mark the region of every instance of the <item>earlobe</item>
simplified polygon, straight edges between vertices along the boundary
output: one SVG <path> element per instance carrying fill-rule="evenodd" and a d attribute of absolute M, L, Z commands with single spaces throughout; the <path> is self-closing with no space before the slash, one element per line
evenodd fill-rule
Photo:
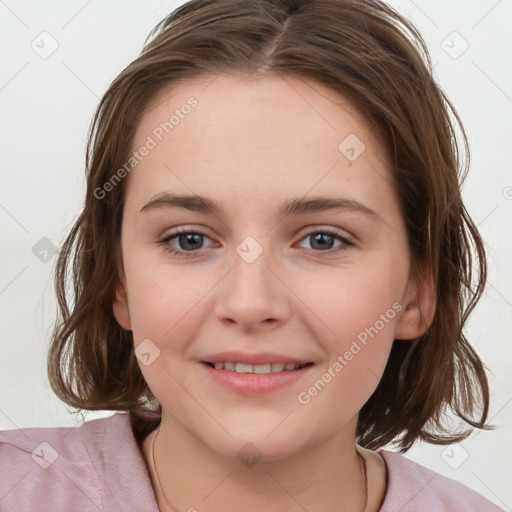
<path fill-rule="evenodd" d="M 119 324 L 123 329 L 128 330 L 132 330 L 130 314 L 129 311 L 127 294 L 125 285 L 119 280 L 116 285 L 116 291 L 115 298 L 113 304 L 113 312 L 116 319 Z"/>
<path fill-rule="evenodd" d="M 404 340 L 417 338 L 425 333 L 432 322 L 434 317 L 436 304 L 434 280 L 431 272 L 425 272 L 418 281 L 410 283 L 409 289 L 404 298 L 404 307 L 396 324 L 395 329 L 394 338 Z"/>

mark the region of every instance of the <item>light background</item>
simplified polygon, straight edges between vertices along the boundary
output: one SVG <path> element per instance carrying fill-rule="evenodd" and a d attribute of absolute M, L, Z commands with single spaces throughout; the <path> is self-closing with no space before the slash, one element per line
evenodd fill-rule
<path fill-rule="evenodd" d="M 70 426 L 81 423 L 51 392 L 46 375 L 46 353 L 56 306 L 52 280 L 55 258 L 49 250 L 46 263 L 40 259 L 45 237 L 59 247 L 81 207 L 85 188 L 84 157 L 87 129 L 98 100 L 114 77 L 138 54 L 151 28 L 182 1 L 53 1 L 39 2 L 0 0 L 0 158 L 0 351 L 0 430 L 36 426 Z M 491 371 L 492 401 L 491 416 L 497 430 L 473 434 L 468 440 L 448 448 L 422 444 L 408 451 L 408 457 L 446 476 L 466 484 L 507 510 L 512 509 L 512 490 L 510 483 L 512 471 L 512 371 L 511 356 L 512 308 L 511 249 L 512 187 L 512 63 L 512 0 L 430 1 L 393 0 L 389 3 L 416 23 L 428 44 L 438 80 L 460 113 L 468 134 L 471 151 L 471 171 L 463 189 L 465 201 L 487 244 L 490 270 L 487 290 L 470 320 L 468 336 Z M 50 52 L 54 39 L 59 46 L 53 54 L 43 59 L 37 52 Z M 87 413 L 87 420 L 112 413 Z"/>

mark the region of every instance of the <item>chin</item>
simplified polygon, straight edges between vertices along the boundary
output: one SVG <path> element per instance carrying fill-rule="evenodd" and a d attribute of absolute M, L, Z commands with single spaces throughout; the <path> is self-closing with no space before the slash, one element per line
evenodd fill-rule
<path fill-rule="evenodd" d="M 226 442 L 225 439 L 213 441 L 208 443 L 211 450 L 218 455 L 234 461 L 238 460 L 249 468 L 259 462 L 268 462 L 281 460 L 291 456 L 296 455 L 300 447 L 288 438 L 284 445 L 281 439 L 278 441 L 270 441 L 264 433 L 258 437 L 256 434 L 252 436 L 236 437 Z"/>
<path fill-rule="evenodd" d="M 279 424 L 283 417 L 278 421 L 272 422 L 272 426 L 268 427 L 268 423 L 253 421 L 251 425 L 241 426 L 243 425 L 226 424 L 226 428 L 231 435 L 218 434 L 211 436 L 202 432 L 198 437 L 199 441 L 206 445 L 213 453 L 232 460 L 238 460 L 250 467 L 260 461 L 276 461 L 296 455 L 302 450 L 306 450 L 308 445 L 312 444 L 313 439 L 305 437 L 307 431 L 303 428 L 293 429 Z"/>

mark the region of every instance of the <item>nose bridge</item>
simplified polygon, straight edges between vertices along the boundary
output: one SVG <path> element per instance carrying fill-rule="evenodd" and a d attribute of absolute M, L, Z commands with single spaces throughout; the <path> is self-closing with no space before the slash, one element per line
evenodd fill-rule
<path fill-rule="evenodd" d="M 268 304 L 273 295 L 273 287 L 275 283 L 270 282 L 272 279 L 272 274 L 267 267 L 271 266 L 271 251 L 268 245 L 264 248 L 265 241 L 260 236 L 260 241 L 256 240 L 253 236 L 247 236 L 236 248 L 236 254 L 233 259 L 233 269 L 231 279 L 232 293 L 236 293 L 239 301 L 251 304 L 256 305 L 263 301 Z"/>
<path fill-rule="evenodd" d="M 260 243 L 254 236 L 247 236 L 236 248 L 233 257 L 233 267 L 226 278 L 216 302 L 216 313 L 219 319 L 229 319 L 245 326 L 254 326 L 269 319 L 282 320 L 287 316 L 285 289 L 269 268 L 273 266 L 272 249 L 263 246 L 263 236 Z"/>

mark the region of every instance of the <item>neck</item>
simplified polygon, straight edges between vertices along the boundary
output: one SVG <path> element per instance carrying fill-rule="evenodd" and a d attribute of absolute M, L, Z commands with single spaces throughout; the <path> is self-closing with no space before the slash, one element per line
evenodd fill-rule
<path fill-rule="evenodd" d="M 293 509 L 320 510 L 335 510 L 339 512 L 359 512 L 373 510 L 375 498 L 381 501 L 375 493 L 368 493 L 368 473 L 365 469 L 369 451 L 361 450 L 362 458 L 356 447 L 353 436 L 339 435 L 327 440 L 322 444 L 280 460 L 260 460 L 252 465 L 218 455 L 178 426 L 163 419 L 159 430 L 151 433 L 143 443 L 143 449 L 148 465 L 156 499 L 162 512 L 177 510 L 199 510 L 209 512 L 240 510 L 241 501 L 245 511 L 249 512 L 263 509 L 270 512 Z"/>

